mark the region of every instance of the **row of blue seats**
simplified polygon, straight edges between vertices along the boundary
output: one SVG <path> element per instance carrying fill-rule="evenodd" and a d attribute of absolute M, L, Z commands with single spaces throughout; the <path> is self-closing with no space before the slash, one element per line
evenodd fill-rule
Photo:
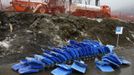
<path fill-rule="evenodd" d="M 77 42 L 73 40 L 70 40 L 68 45 L 62 47 L 56 48 L 52 48 L 49 50 L 44 50 L 43 54 L 41 55 L 37 55 L 36 53 L 33 58 L 31 57 L 26 57 L 26 59 L 20 61 L 19 63 L 12 66 L 12 69 L 19 72 L 20 74 L 31 73 L 38 72 L 48 66 L 52 66 L 60 63 L 64 63 L 68 61 L 75 60 L 88 57 L 95 57 L 101 54 L 106 54 L 110 52 L 110 50 L 107 46 L 103 45 L 96 41 L 92 40 L 84 40 L 81 42 Z"/>
<path fill-rule="evenodd" d="M 59 64 L 58 63 L 57 68 L 56 68 L 50 72 L 52 73 L 50 74 L 57 75 L 71 75 L 73 71 L 75 71 L 79 73 L 85 74 L 87 70 L 88 66 L 87 63 L 86 65 L 84 61 L 80 61 L 76 60 L 72 62 L 74 63 L 71 65 L 63 64 Z"/>

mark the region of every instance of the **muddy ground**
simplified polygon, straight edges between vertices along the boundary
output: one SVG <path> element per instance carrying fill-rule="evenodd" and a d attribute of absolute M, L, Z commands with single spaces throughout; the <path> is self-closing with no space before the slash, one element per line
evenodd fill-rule
<path fill-rule="evenodd" d="M 67 40 L 74 39 L 79 41 L 83 39 L 91 39 L 98 40 L 98 38 L 100 39 L 103 44 L 109 44 L 116 45 L 116 41 L 117 35 L 115 34 L 115 30 L 116 26 L 123 26 L 124 28 L 124 30 L 123 35 L 120 35 L 120 41 L 119 45 L 124 48 L 124 51 L 122 51 L 121 50 L 121 54 L 126 54 L 125 57 L 126 56 L 127 57 L 133 62 L 131 55 L 132 55 L 132 57 L 134 52 L 132 51 L 134 46 L 134 23 L 127 22 L 123 22 L 118 20 L 106 19 L 89 19 L 82 17 L 78 17 L 67 15 L 60 14 L 60 15 L 33 14 L 29 13 L 12 13 L 0 12 L 0 64 L 2 65 L 6 65 L 8 64 L 9 66 L 5 67 L 3 70 L 4 72 L 1 72 L 0 70 L 0 75 L 5 72 L 6 72 L 4 69 L 8 69 L 9 71 L 10 64 L 14 63 L 21 59 L 25 58 L 27 56 L 31 56 L 34 54 L 38 54 L 42 53 L 42 49 L 48 49 L 49 47 L 65 45 L 67 41 Z M 9 73 L 9 75 L 15 75 L 14 73 L 12 74 Z M 127 53 L 125 51 L 126 50 L 128 50 Z M 130 74 L 128 75 L 132 75 L 134 74 Z M 126 74 L 121 74 L 123 75 L 125 75 Z M 133 65 L 132 68 L 134 68 Z M 120 74 L 116 74 L 119 75 L 121 75 Z M 130 52 L 130 56 L 129 54 Z"/>
<path fill-rule="evenodd" d="M 84 74 L 79 73 L 74 71 L 73 74 L 70 75 L 134 75 L 134 64 L 133 66 L 134 62 L 134 58 L 133 60 L 134 54 L 133 55 L 134 51 L 134 47 L 130 47 L 132 48 L 121 48 L 117 50 L 118 54 L 118 55 L 123 56 L 132 63 L 131 64 L 130 66 L 121 66 L 121 69 L 115 69 L 115 71 L 110 73 L 104 73 L 97 69 L 94 62 L 90 60 L 87 60 L 86 63 L 88 64 L 88 68 L 86 73 Z M 11 66 L 15 63 L 11 63 L 9 64 L 4 64 L 0 66 L 0 75 L 20 75 L 18 73 L 13 71 L 12 69 L 11 71 Z M 51 75 L 50 72 L 55 68 L 48 68 L 46 69 L 45 69 L 42 71 L 38 73 L 30 74 L 28 75 Z"/>

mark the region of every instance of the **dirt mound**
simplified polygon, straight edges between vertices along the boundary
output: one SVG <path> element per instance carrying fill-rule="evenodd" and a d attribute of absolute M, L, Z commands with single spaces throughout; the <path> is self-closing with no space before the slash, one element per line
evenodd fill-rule
<path fill-rule="evenodd" d="M 40 53 L 42 52 L 41 49 L 46 49 L 52 46 L 56 46 L 64 44 L 67 40 L 72 39 L 78 40 L 87 39 L 95 39 L 99 38 L 104 44 L 111 44 L 115 45 L 116 43 L 115 27 L 118 25 L 120 25 L 124 27 L 124 33 L 125 34 L 121 35 L 120 44 L 121 46 L 128 45 L 132 45 L 132 44 L 134 41 L 134 24 L 132 23 L 127 23 L 116 20 L 106 19 L 104 19 L 100 22 L 96 21 L 98 20 L 93 20 L 80 17 L 69 16 L 65 15 L 54 15 L 56 16 L 49 15 L 45 15 L 26 13 L 16 13 L 10 14 L 10 15 L 3 12 L 0 12 L 0 53 L 1 57 L 3 57 L 7 55 L 18 54 L 25 54 Z"/>

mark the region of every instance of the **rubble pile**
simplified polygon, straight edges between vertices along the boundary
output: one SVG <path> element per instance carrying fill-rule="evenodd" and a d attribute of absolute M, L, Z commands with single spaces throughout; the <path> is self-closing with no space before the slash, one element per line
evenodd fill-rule
<path fill-rule="evenodd" d="M 100 39 L 103 44 L 110 44 L 115 45 L 116 43 L 116 38 L 115 29 L 117 25 L 123 26 L 125 28 L 124 30 L 124 34 L 120 36 L 120 45 L 123 46 L 133 45 L 134 43 L 134 36 L 133 38 L 134 32 L 134 24 L 132 23 L 127 23 L 116 20 L 106 19 L 102 19 L 101 21 L 94 19 L 88 19 L 83 17 L 79 17 L 64 15 L 57 15 L 53 16 L 53 15 L 42 14 L 22 13 L 12 13 L 0 12 L 0 58 L 6 57 L 8 55 L 13 55 L 14 58 L 16 58 L 15 54 L 16 56 L 17 54 L 17 58 L 21 58 L 25 54 L 26 56 L 29 55 L 37 53 L 42 53 L 42 49 L 48 49 L 49 47 L 56 46 L 60 46 L 64 44 L 70 39 L 74 40 L 81 41 L 81 39 L 91 39 L 91 38 L 96 40 Z"/>

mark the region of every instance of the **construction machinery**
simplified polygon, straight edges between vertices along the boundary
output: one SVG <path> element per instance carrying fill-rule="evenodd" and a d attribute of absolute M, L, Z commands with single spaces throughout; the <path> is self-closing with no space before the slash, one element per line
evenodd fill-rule
<path fill-rule="evenodd" d="M 46 13 L 53 14 L 58 13 L 56 12 L 63 13 L 65 11 L 64 6 L 65 5 L 61 3 L 64 3 L 62 1 L 64 0 L 45 0 L 37 2 L 38 1 L 26 0 L 12 0 L 11 4 L 14 9 L 14 11 L 19 12 L 26 12 L 41 13 Z"/>
<path fill-rule="evenodd" d="M 89 0 L 78 0 L 80 1 L 76 1 L 72 2 L 72 3 L 70 7 L 70 9 L 73 15 L 78 16 L 84 16 L 93 18 L 106 17 L 111 17 L 111 10 L 109 6 L 105 5 L 99 6 L 99 2 L 98 1 L 100 0 L 96 0 L 97 3 L 94 5 L 89 5 L 91 4 L 87 1 Z"/>
<path fill-rule="evenodd" d="M 95 5 L 90 5 L 90 0 L 13 0 L 10 2 L 12 9 L 13 7 L 13 11 L 18 12 L 26 12 L 39 13 L 54 14 L 63 13 L 63 14 L 65 13 L 70 14 L 76 16 L 83 16 L 93 18 L 98 18 L 98 17 L 102 18 L 107 17 L 111 17 L 111 10 L 109 6 L 105 5 L 100 6 L 99 4 L 100 0 L 95 0 Z"/>

